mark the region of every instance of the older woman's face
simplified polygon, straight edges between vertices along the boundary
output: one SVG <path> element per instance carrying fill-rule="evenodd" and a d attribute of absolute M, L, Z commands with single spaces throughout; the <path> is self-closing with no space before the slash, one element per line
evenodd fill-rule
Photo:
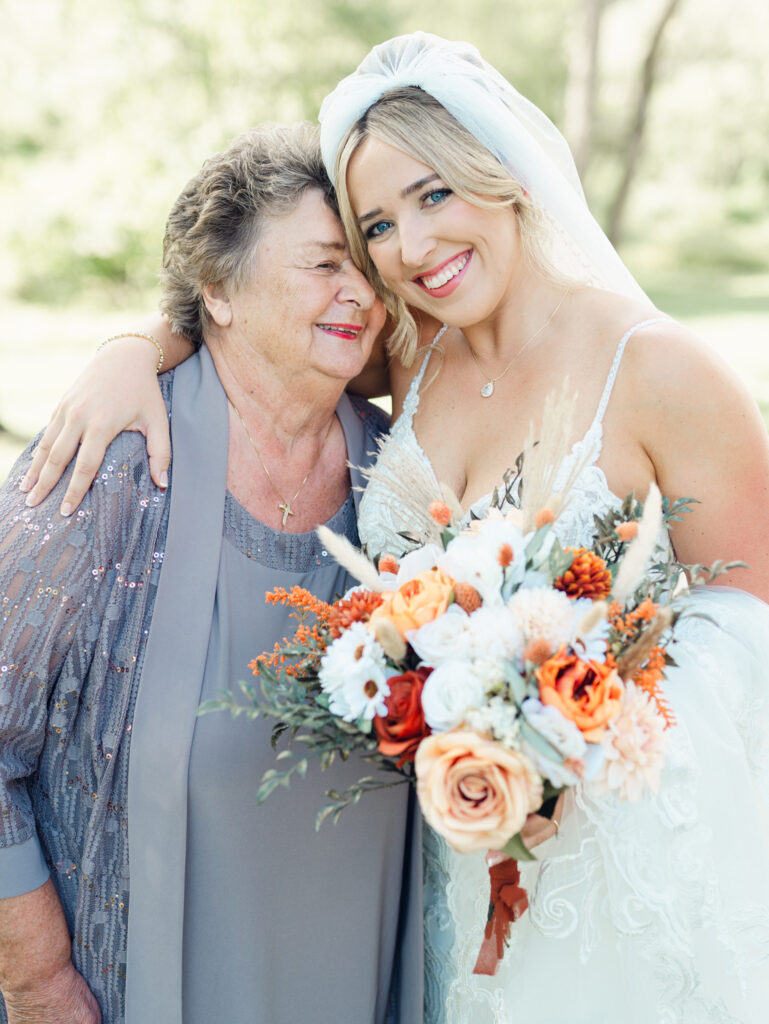
<path fill-rule="evenodd" d="M 493 316 L 508 299 L 522 265 L 517 219 L 512 207 L 487 208 L 476 206 L 455 195 L 434 170 L 393 146 L 369 136 L 350 159 L 346 181 L 351 204 L 368 246 L 368 251 L 385 284 L 407 303 L 453 326 L 468 327 Z"/>
<path fill-rule="evenodd" d="M 374 340 L 384 324 L 385 312 L 368 282 L 352 261 L 342 226 L 318 189 L 308 189 L 295 209 L 287 214 L 265 220 L 257 244 L 257 255 L 251 280 L 230 297 L 232 316 L 228 338 L 250 346 L 262 356 L 293 373 L 311 370 L 346 381 L 361 372 L 369 356 Z"/>

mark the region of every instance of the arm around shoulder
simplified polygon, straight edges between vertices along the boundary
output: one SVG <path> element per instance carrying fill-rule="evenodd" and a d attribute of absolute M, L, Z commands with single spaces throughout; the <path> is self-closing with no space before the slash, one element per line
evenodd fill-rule
<path fill-rule="evenodd" d="M 77 452 L 77 458 L 62 505 L 62 514 L 69 514 L 79 506 L 101 463 L 108 445 L 122 430 L 135 430 L 145 436 L 153 481 L 159 486 L 165 486 L 170 458 L 170 442 L 167 418 L 157 381 L 158 349 L 149 338 L 156 339 L 163 353 L 162 371 L 171 369 L 190 356 L 194 350 L 192 344 L 183 336 L 173 332 L 168 321 L 158 314 L 141 326 L 141 334 L 118 336 L 102 345 L 62 399 L 42 437 L 22 484 L 30 506 L 36 505 L 49 494 Z"/>

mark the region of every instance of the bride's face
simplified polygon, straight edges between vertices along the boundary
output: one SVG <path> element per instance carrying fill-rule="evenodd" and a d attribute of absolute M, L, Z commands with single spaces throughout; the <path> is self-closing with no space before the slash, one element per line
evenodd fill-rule
<path fill-rule="evenodd" d="M 472 205 L 453 193 L 430 167 L 382 141 L 369 137 L 350 159 L 346 181 L 351 204 L 366 241 L 370 255 L 386 285 L 408 304 L 454 326 L 468 327 L 493 317 L 511 293 L 522 266 L 517 217 L 512 207 L 484 208 Z"/>

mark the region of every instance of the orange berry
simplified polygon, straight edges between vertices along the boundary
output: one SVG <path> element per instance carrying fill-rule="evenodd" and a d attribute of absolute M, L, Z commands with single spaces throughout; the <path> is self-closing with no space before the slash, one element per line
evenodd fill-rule
<path fill-rule="evenodd" d="M 498 557 L 498 563 L 504 568 L 510 565 L 513 561 L 514 557 L 514 553 L 511 544 L 505 543 L 500 546 Z"/>
<path fill-rule="evenodd" d="M 398 561 L 391 555 L 387 554 L 380 559 L 378 565 L 378 571 L 381 573 L 386 573 L 397 574 L 399 567 Z"/>
<path fill-rule="evenodd" d="M 538 665 L 543 664 L 550 656 L 552 652 L 550 644 L 543 637 L 535 637 L 528 643 L 524 649 L 523 656 L 525 661 Z"/>
<path fill-rule="evenodd" d="M 470 614 L 482 606 L 482 600 L 478 591 L 470 584 L 460 582 L 454 584 L 454 591 L 455 603 L 467 613 Z"/>
<path fill-rule="evenodd" d="M 635 521 L 629 521 L 618 524 L 615 531 L 622 542 L 627 542 L 633 539 L 638 534 L 638 523 Z"/>
<path fill-rule="evenodd" d="M 447 503 L 437 500 L 430 503 L 428 511 L 430 515 L 436 523 L 441 526 L 448 526 L 451 521 L 451 513 Z"/>
<path fill-rule="evenodd" d="M 542 507 L 536 514 L 534 520 L 535 529 L 540 529 L 545 525 L 554 521 L 555 517 L 553 511 L 548 507 Z"/>

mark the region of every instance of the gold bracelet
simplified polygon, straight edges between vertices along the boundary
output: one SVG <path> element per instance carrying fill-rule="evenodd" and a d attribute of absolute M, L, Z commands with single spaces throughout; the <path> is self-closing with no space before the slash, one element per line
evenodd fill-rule
<path fill-rule="evenodd" d="M 137 337 L 145 339 L 152 343 L 158 351 L 159 355 L 158 361 L 156 367 L 156 374 L 159 374 L 163 365 L 165 356 L 163 349 L 157 339 L 150 335 L 140 332 L 126 332 L 114 335 L 104 340 L 97 348 L 97 353 L 106 345 L 111 342 L 122 338 Z"/>

